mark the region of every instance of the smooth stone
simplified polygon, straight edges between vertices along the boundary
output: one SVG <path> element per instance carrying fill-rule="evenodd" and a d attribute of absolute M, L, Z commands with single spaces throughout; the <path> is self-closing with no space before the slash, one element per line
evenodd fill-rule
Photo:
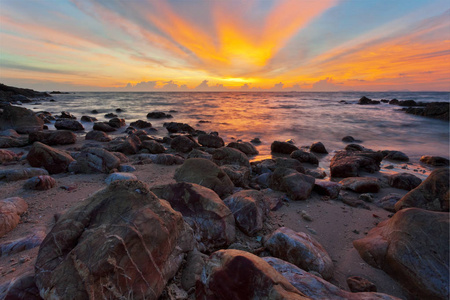
<path fill-rule="evenodd" d="M 47 190 L 52 188 L 56 186 L 56 180 L 50 176 L 48 175 L 39 175 L 41 176 L 36 176 L 29 179 L 25 182 L 24 187 L 25 189 L 38 190 Z"/>
<path fill-rule="evenodd" d="M 378 193 L 381 187 L 379 182 L 377 178 L 367 177 L 349 177 L 344 179 L 339 182 L 342 186 L 343 189 L 346 189 L 351 190 L 358 193 Z"/>
<path fill-rule="evenodd" d="M 59 150 L 46 145 L 36 141 L 33 145 L 26 158 L 32 167 L 42 167 L 46 169 L 50 174 L 54 174 L 66 172 L 70 163 L 75 160 L 67 153 L 63 151 Z"/>
<path fill-rule="evenodd" d="M 314 142 L 310 147 L 310 151 L 322 154 L 328 154 L 328 152 L 322 142 Z"/>
<path fill-rule="evenodd" d="M 296 146 L 292 144 L 287 142 L 275 141 L 271 144 L 271 152 L 275 153 L 290 154 L 294 151 L 299 150 Z"/>
<path fill-rule="evenodd" d="M 292 169 L 282 168 L 277 168 L 273 173 L 270 179 L 269 187 L 275 190 L 281 191 L 286 193 L 292 200 L 306 200 L 310 196 L 314 186 L 315 178 L 298 172 Z"/>
<path fill-rule="evenodd" d="M 110 185 L 112 182 L 124 180 L 137 180 L 137 178 L 134 174 L 122 172 L 117 172 L 109 175 L 105 180 L 106 184 Z"/>
<path fill-rule="evenodd" d="M 89 132 L 88 132 L 85 137 L 86 140 L 93 140 L 101 142 L 110 142 L 111 140 L 111 139 L 104 131 L 94 130 Z"/>
<path fill-rule="evenodd" d="M 22 198 L 18 197 L 14 197 L 10 198 L 7 198 L 0 201 L 0 237 L 4 236 L 7 233 L 12 230 L 18 225 L 20 220 L 20 216 L 27 211 L 28 205 Z"/>
<path fill-rule="evenodd" d="M 12 169 L 0 170 L 0 181 L 14 181 L 26 179 L 36 176 L 45 175 L 49 175 L 49 173 L 47 170 L 40 168 L 26 168 L 22 169 Z"/>
<path fill-rule="evenodd" d="M 240 151 L 249 156 L 259 154 L 259 152 L 251 143 L 247 142 L 232 142 L 228 144 L 227 147 L 234 148 Z"/>
<path fill-rule="evenodd" d="M 416 176 L 412 174 L 406 173 L 399 173 L 391 175 L 388 178 L 388 184 L 392 187 L 409 191 L 415 188 L 421 184 L 422 180 Z"/>

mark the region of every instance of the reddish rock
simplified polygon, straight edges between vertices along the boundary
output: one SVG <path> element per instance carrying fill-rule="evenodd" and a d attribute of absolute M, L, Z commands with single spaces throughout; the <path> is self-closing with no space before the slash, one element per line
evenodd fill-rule
<path fill-rule="evenodd" d="M 366 279 L 359 276 L 352 276 L 347 278 L 347 280 L 346 280 L 350 290 L 354 293 L 365 292 L 377 292 L 377 288 L 376 288 L 375 284 Z"/>
<path fill-rule="evenodd" d="M 389 185 L 395 188 L 402 189 L 409 191 L 415 188 L 421 184 L 422 180 L 416 176 L 412 174 L 406 173 L 396 173 L 398 174 L 389 175 L 388 180 Z"/>
<path fill-rule="evenodd" d="M 85 137 L 86 140 L 93 140 L 101 142 L 110 142 L 111 140 L 111 139 L 104 131 L 94 130 L 89 132 L 88 132 Z"/>
<path fill-rule="evenodd" d="M 306 175 L 300 173 L 292 169 L 282 168 L 277 168 L 273 173 L 270 179 L 269 187 L 273 189 L 284 192 L 293 200 L 303 200 L 307 199 L 310 195 L 314 186 L 315 180 L 313 177 Z"/>
<path fill-rule="evenodd" d="M 40 190 L 47 190 L 52 188 L 56 186 L 56 180 L 50 176 L 48 175 L 42 175 L 40 176 L 36 176 L 31 178 L 25 182 L 24 187 L 25 189 Z"/>
<path fill-rule="evenodd" d="M 30 165 L 34 167 L 42 167 L 46 169 L 50 174 L 54 174 L 66 172 L 70 163 L 74 160 L 68 153 L 58 150 L 46 145 L 39 142 L 35 142 L 32 147 L 27 156 L 27 159 Z"/>
<path fill-rule="evenodd" d="M 300 162 L 304 163 L 308 163 L 316 165 L 320 164 L 319 163 L 318 158 L 312 153 L 299 149 L 300 150 L 293 151 L 290 155 L 290 157 L 299 161 Z"/>
<path fill-rule="evenodd" d="M 367 177 L 351 177 L 343 179 L 339 182 L 342 186 L 343 189 L 348 189 L 358 193 L 377 193 L 380 189 L 381 187 L 379 182 L 377 178 Z"/>
<path fill-rule="evenodd" d="M 342 185 L 339 183 L 324 180 L 316 179 L 315 182 L 314 189 L 312 189 L 318 193 L 318 194 L 323 195 L 330 197 L 330 199 L 336 199 L 339 195 Z"/>
<path fill-rule="evenodd" d="M 10 198 L 4 199 L 0 201 L 0 237 L 4 236 L 7 233 L 12 230 L 18 225 L 20 220 L 20 216 L 27 211 L 28 207 L 27 203 L 21 198 L 17 197 Z"/>
<path fill-rule="evenodd" d="M 178 152 L 187 153 L 191 151 L 193 149 L 198 147 L 198 144 L 192 139 L 186 136 L 177 136 L 172 140 L 170 144 L 171 148 Z"/>
<path fill-rule="evenodd" d="M 331 161 L 330 165 L 331 177 L 354 177 L 359 176 L 359 173 L 363 171 L 366 172 L 373 173 L 380 170 L 380 163 L 383 157 L 381 153 L 372 152 L 368 151 L 338 151 Z"/>
<path fill-rule="evenodd" d="M 0 164 L 3 163 L 14 161 L 19 159 L 21 155 L 19 155 L 14 152 L 13 151 L 0 149 Z"/>
<path fill-rule="evenodd" d="M 28 140 L 30 144 L 31 144 L 37 141 L 50 146 L 55 145 L 61 145 L 72 144 L 76 143 L 77 137 L 73 132 L 66 130 L 59 130 L 57 131 L 46 131 L 30 133 Z"/>
<path fill-rule="evenodd" d="M 198 143 L 203 146 L 213 148 L 220 148 L 224 146 L 224 142 L 222 138 L 216 135 L 212 134 L 200 134 L 198 137 Z"/>
<path fill-rule="evenodd" d="M 248 188 L 248 187 L 250 180 L 250 169 L 247 167 L 236 165 L 224 165 L 220 167 L 228 176 L 231 180 L 235 186 L 244 188 Z"/>
<path fill-rule="evenodd" d="M 322 142 L 314 142 L 310 147 L 310 151 L 322 154 L 328 154 L 328 152 Z"/>
<path fill-rule="evenodd" d="M 75 120 L 63 118 L 63 119 L 57 119 L 54 125 L 56 129 L 61 130 L 61 129 L 64 130 L 79 131 L 84 130 L 84 129 L 83 125 L 79 122 Z"/>
<path fill-rule="evenodd" d="M 421 162 L 434 166 L 449 166 L 449 160 L 443 157 L 435 156 L 422 156 L 420 159 Z"/>

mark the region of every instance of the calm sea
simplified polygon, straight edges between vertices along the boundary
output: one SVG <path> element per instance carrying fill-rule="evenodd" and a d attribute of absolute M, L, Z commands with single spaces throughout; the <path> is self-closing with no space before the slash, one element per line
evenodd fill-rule
<path fill-rule="evenodd" d="M 153 111 L 173 112 L 174 119 L 162 120 L 149 120 L 158 130 L 157 136 L 164 136 L 168 133 L 162 126 L 164 122 L 171 121 L 187 123 L 197 129 L 208 131 L 218 131 L 227 143 L 239 139 L 247 142 L 258 136 L 263 143 L 258 146 L 260 158 L 269 156 L 271 141 L 293 139 L 297 146 L 308 146 L 315 141 L 322 141 L 329 152 L 342 149 L 346 145 L 340 140 L 345 136 L 350 135 L 362 141 L 361 145 L 374 150 L 398 150 L 404 152 L 414 161 L 419 159 L 421 155 L 437 155 L 449 158 L 449 122 L 441 121 L 407 114 L 401 111 L 401 107 L 384 103 L 377 105 L 356 105 L 358 99 L 364 95 L 375 100 L 386 99 L 413 100 L 426 102 L 439 101 L 450 102 L 450 92 L 380 92 L 372 93 L 350 92 L 207 92 L 143 92 L 139 93 L 117 92 L 79 92 L 71 94 L 54 95 L 55 102 L 43 102 L 39 105 L 26 105 L 36 111 L 44 110 L 57 114 L 64 110 L 70 112 L 79 118 L 83 115 L 95 116 L 100 120 L 105 120 L 104 115 L 119 108 L 124 111 L 117 114 L 129 123 L 139 119 L 146 120 L 147 113 Z M 92 130 L 92 124 L 84 123 L 86 130 Z M 100 112 L 96 116 L 90 112 L 95 109 Z M 350 104 L 338 103 L 343 100 Z"/>

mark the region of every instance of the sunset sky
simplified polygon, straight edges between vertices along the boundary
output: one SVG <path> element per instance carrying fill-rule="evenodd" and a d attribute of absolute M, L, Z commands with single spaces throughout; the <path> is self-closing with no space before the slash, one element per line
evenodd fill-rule
<path fill-rule="evenodd" d="M 394 90 L 425 90 L 450 91 L 450 0 L 308 0 L 126 0 L 0 0 L 0 82 L 9 85 L 45 90 L 85 91 L 220 90 L 293 90 L 316 91 L 357 90 L 375 91 Z"/>

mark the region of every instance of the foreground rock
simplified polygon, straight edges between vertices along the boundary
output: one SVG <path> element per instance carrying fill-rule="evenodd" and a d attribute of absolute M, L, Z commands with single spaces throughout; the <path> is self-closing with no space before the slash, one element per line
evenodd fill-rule
<path fill-rule="evenodd" d="M 109 173 L 113 170 L 118 168 L 120 164 L 120 159 L 116 156 L 110 152 L 104 149 L 100 148 L 85 148 L 79 153 L 75 157 L 76 161 L 71 163 L 68 168 L 71 172 L 88 174 L 95 173 Z"/>
<path fill-rule="evenodd" d="M 307 272 L 296 266 L 290 263 L 274 257 L 264 257 L 263 259 L 271 266 L 288 280 L 292 285 L 311 299 L 322 299 L 345 300 L 401 300 L 398 298 L 381 293 L 365 292 L 351 293 L 347 291 L 343 290 L 319 277 Z"/>
<path fill-rule="evenodd" d="M 39 300 L 43 299 L 39 295 L 38 289 L 36 286 L 34 276 L 34 272 L 30 271 L 23 274 L 9 282 L 5 283 L 6 284 L 0 286 L 0 298 L 7 300 L 19 300 L 23 299 L 30 300 Z"/>
<path fill-rule="evenodd" d="M 355 177 L 359 176 L 360 172 L 363 171 L 370 173 L 376 172 L 380 170 L 380 163 L 383 157 L 381 153 L 372 152 L 368 151 L 338 151 L 331 161 L 330 165 L 331 177 Z"/>
<path fill-rule="evenodd" d="M 424 210 L 415 208 L 410 208 L 399 211 L 390 219 L 382 222 L 375 228 L 370 231 L 367 237 L 353 242 L 354 246 L 364 260 L 372 266 L 383 270 L 406 287 L 414 296 L 420 299 L 449 299 L 449 245 L 448 241 L 449 231 L 449 214 Z"/>
<path fill-rule="evenodd" d="M 30 133 L 29 136 L 29 143 L 31 144 L 37 141 L 50 146 L 55 145 L 63 145 L 72 144 L 76 143 L 77 137 L 73 132 L 66 130 L 59 130 L 57 131 L 46 131 Z"/>
<path fill-rule="evenodd" d="M 59 219 L 41 245 L 36 261 L 36 284 L 43 298 L 66 298 L 69 294 L 72 299 L 109 299 L 126 298 L 133 294 L 133 299 L 158 299 L 168 280 L 174 276 L 182 261 L 184 253 L 192 249 L 192 236 L 180 213 L 173 210 L 167 202 L 159 199 L 149 191 L 146 185 L 138 181 L 118 181 L 72 208 Z"/>
<path fill-rule="evenodd" d="M 20 220 L 20 216 L 27 211 L 28 207 L 27 203 L 21 198 L 17 197 L 10 198 L 4 199 L 0 201 L 0 237 L 4 236 L 7 233 L 12 230 L 18 225 Z"/>
<path fill-rule="evenodd" d="M 285 227 L 281 227 L 265 238 L 264 245 L 274 257 L 280 258 L 293 264 L 305 270 L 318 272 L 325 279 L 330 279 L 333 274 L 333 263 L 330 257 L 324 248 L 313 238 L 309 235 L 303 232 L 297 232 Z"/>
<path fill-rule="evenodd" d="M 284 168 L 277 168 L 273 173 L 270 179 L 270 188 L 287 193 L 288 196 L 293 200 L 303 200 L 308 199 L 310 195 L 314 186 L 315 180 L 313 177 L 300 173 L 292 169 Z"/>
<path fill-rule="evenodd" d="M 40 176 L 36 176 L 31 178 L 25 182 L 24 187 L 25 189 L 38 190 L 47 190 L 52 188 L 56 186 L 56 180 L 50 176 L 48 175 L 42 175 Z"/>
<path fill-rule="evenodd" d="M 388 180 L 389 185 L 395 188 L 403 189 L 409 191 L 415 188 L 421 184 L 422 180 L 416 176 L 412 174 L 406 173 L 396 173 L 398 174 L 389 175 Z"/>
<path fill-rule="evenodd" d="M 16 131 L 21 134 L 26 134 L 43 130 L 44 121 L 35 115 L 32 111 L 22 107 L 13 106 L 9 104 L 0 104 L 0 130 L 12 129 Z"/>
<path fill-rule="evenodd" d="M 66 172 L 70 163 L 74 161 L 74 160 L 68 153 L 58 150 L 46 145 L 39 142 L 35 142 L 32 147 L 27 156 L 27 159 L 30 165 L 34 167 L 42 167 L 46 169 L 50 174 L 55 174 L 59 173 Z"/>
<path fill-rule="evenodd" d="M 440 168 L 432 172 L 425 181 L 424 181 L 417 187 L 409 192 L 404 196 L 395 204 L 395 208 L 397 211 L 408 207 L 416 207 L 436 211 L 449 211 L 449 201 L 450 196 L 449 189 L 449 168 Z"/>
<path fill-rule="evenodd" d="M 212 250 L 229 245 L 235 240 L 235 221 L 232 213 L 216 193 L 212 190 L 196 184 L 182 182 L 178 183 L 155 187 L 151 189 L 159 198 L 167 200 L 171 204 L 172 208 L 181 213 L 186 221 L 194 231 L 194 236 L 199 244 L 201 250 Z"/>
<path fill-rule="evenodd" d="M 206 264 L 202 273 L 201 280 L 197 282 L 196 299 L 234 299 L 238 300 L 251 299 L 280 299 L 293 300 L 308 299 L 305 295 L 300 292 L 279 273 L 266 262 L 262 259 L 250 253 L 238 250 L 221 250 L 212 254 Z"/>

